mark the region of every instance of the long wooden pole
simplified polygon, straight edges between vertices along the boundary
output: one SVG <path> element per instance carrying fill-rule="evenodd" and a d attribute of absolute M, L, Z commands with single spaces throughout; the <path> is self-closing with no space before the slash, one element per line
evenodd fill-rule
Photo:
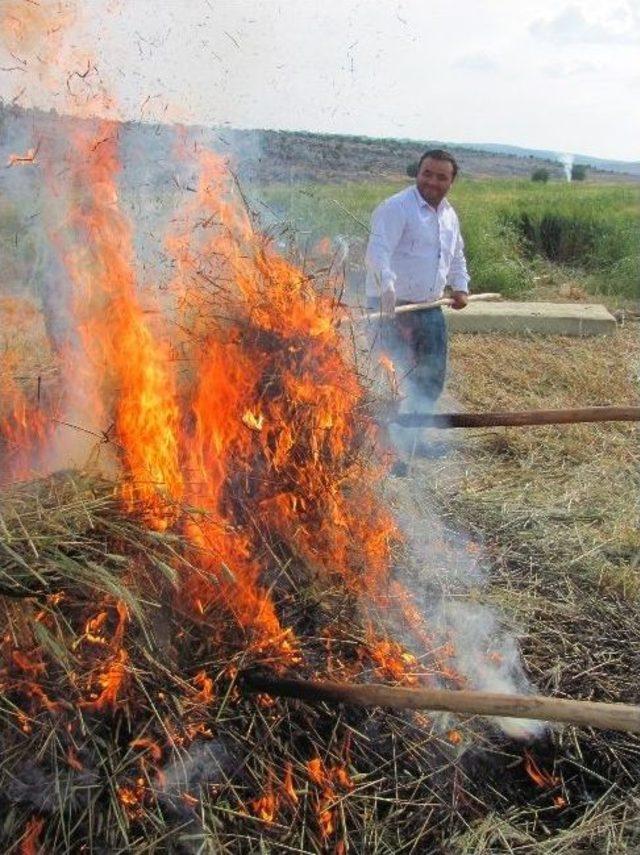
<path fill-rule="evenodd" d="M 394 687 L 378 684 L 353 684 L 274 677 L 255 672 L 246 672 L 241 675 L 239 686 L 248 693 L 264 693 L 272 696 L 294 698 L 315 702 L 344 703 L 362 707 L 375 706 L 400 709 L 422 709 L 474 715 L 505 717 L 561 722 L 617 731 L 640 732 L 640 706 L 560 699 L 534 695 L 528 696 L 501 694 L 477 691 L 422 689 Z"/>
<path fill-rule="evenodd" d="M 404 305 L 396 306 L 393 315 L 396 315 L 421 311 L 431 310 L 440 307 L 452 306 L 453 299 L 445 297 L 434 301 L 414 303 Z M 390 318 L 391 316 L 379 311 L 369 312 L 360 316 L 349 317 L 345 318 L 342 322 L 349 320 L 353 322 L 373 321 Z M 499 302 L 503 299 L 501 294 L 497 293 L 481 293 L 469 295 L 468 302 Z"/>
<path fill-rule="evenodd" d="M 613 421 L 640 421 L 640 407 L 624 407 L 605 406 L 573 409 L 516 411 L 508 412 L 464 413 L 400 413 L 392 416 L 386 421 L 405 427 L 464 428 L 507 426 L 527 426 L 582 423 Z"/>

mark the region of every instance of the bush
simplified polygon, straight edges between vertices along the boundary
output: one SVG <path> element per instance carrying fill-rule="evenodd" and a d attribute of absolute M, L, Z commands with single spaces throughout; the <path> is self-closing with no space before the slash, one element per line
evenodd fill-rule
<path fill-rule="evenodd" d="M 513 226 L 494 217 L 488 217 L 474 204 L 470 204 L 466 199 L 455 203 L 459 214 L 465 245 L 465 253 L 471 278 L 471 286 L 474 291 L 499 291 L 506 297 L 514 297 L 528 289 L 532 284 L 531 273 L 521 259 L 519 232 Z"/>
<path fill-rule="evenodd" d="M 406 169 L 406 173 L 408 177 L 412 178 L 416 178 L 418 171 L 418 163 L 417 161 L 408 165 Z"/>
<path fill-rule="evenodd" d="M 587 171 L 587 166 L 582 164 L 573 164 L 571 170 L 571 181 L 583 181 L 586 179 Z"/>
<path fill-rule="evenodd" d="M 531 180 L 534 182 L 540 182 L 544 183 L 548 182 L 550 176 L 549 171 L 545 168 L 540 167 L 534 170 L 531 175 Z"/>
<path fill-rule="evenodd" d="M 598 228 L 596 222 L 549 213 L 538 216 L 524 211 L 517 218 L 507 217 L 507 221 L 515 224 L 524 241 L 530 255 L 541 255 L 556 263 L 570 264 L 583 262 L 592 255 L 598 236 Z"/>
<path fill-rule="evenodd" d="M 525 258 L 543 257 L 554 263 L 571 266 L 576 275 L 583 275 L 589 290 L 630 297 L 638 297 L 640 277 L 640 232 L 637 228 L 638 194 L 636 189 L 621 187 L 601 187 L 586 185 L 581 190 L 568 184 L 557 184 L 551 197 L 548 190 L 542 195 L 531 187 L 528 193 L 521 193 L 507 204 L 502 205 L 499 215 L 502 222 L 518 232 Z"/>

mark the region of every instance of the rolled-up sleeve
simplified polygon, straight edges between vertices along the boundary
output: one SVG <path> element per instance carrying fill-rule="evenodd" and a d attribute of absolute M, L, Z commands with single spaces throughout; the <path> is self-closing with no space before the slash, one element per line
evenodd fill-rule
<path fill-rule="evenodd" d="M 365 257 L 365 261 L 368 273 L 372 281 L 376 283 L 380 293 L 393 289 L 396 281 L 396 275 L 391 266 L 392 255 L 401 238 L 405 223 L 405 213 L 400 205 L 387 201 L 378 206 L 374 211 L 371 220 L 371 231 Z"/>
<path fill-rule="evenodd" d="M 453 248 L 452 259 L 447 276 L 447 283 L 453 290 L 467 292 L 468 294 L 470 277 L 467 270 L 467 266 L 464 251 L 464 242 L 458 225 L 457 233 Z"/>

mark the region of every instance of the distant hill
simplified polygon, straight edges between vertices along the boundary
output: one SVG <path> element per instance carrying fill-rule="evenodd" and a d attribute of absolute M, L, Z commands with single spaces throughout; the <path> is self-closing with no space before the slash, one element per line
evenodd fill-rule
<path fill-rule="evenodd" d="M 236 171 L 243 182 L 254 183 L 319 181 L 330 182 L 407 179 L 407 167 L 417 161 L 426 148 L 446 146 L 456 153 L 463 176 L 529 179 L 534 168 L 544 165 L 552 180 L 565 181 L 564 171 L 556 153 L 494 144 L 473 145 L 425 140 L 413 140 L 258 129 L 248 130 L 194 126 L 188 129 L 193 139 L 203 145 L 231 156 Z M 171 181 L 176 168 L 175 147 L 176 126 L 129 121 L 121 124 L 119 131 L 124 157 L 124 179 L 131 188 L 159 189 Z M 93 122 L 56 114 L 4 104 L 0 100 L 0 165 L 7 163 L 12 153 L 21 153 L 40 146 L 54 146 L 62 153 L 66 141 L 77 126 Z M 576 162 L 589 164 L 587 181 L 640 182 L 640 164 L 605 160 L 576 155 Z M 21 191 L 26 202 L 26 182 L 35 193 L 39 184 L 34 170 L 25 170 Z M 9 183 L 15 183 L 15 175 L 0 169 L 0 190 Z"/>
<path fill-rule="evenodd" d="M 507 154 L 519 157 L 536 158 L 551 160 L 556 160 L 563 152 L 549 150 L 531 149 L 523 147 L 499 144 L 472 143 L 468 147 L 476 150 L 499 154 Z M 600 158 L 582 154 L 570 153 L 577 164 L 582 164 L 594 167 L 600 170 L 630 174 L 640 176 L 640 161 L 624 161 Z"/>
<path fill-rule="evenodd" d="M 565 171 L 556 153 L 521 149 L 514 151 L 493 151 L 490 145 L 471 145 L 430 140 L 421 141 L 346 135 L 329 135 L 306 132 L 260 131 L 235 131 L 221 132 L 219 137 L 226 137 L 246 168 L 254 167 L 263 180 L 316 180 L 335 181 L 406 177 L 407 165 L 416 162 L 427 148 L 445 146 L 454 153 L 460 165 L 461 173 L 471 177 L 529 178 L 536 167 L 545 166 L 552 180 L 565 181 Z M 588 165 L 587 181 L 640 182 L 640 164 L 590 159 L 577 155 L 574 162 Z"/>

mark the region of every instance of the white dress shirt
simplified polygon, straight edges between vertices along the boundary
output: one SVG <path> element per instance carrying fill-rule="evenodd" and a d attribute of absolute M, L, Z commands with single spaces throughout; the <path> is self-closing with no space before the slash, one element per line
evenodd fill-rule
<path fill-rule="evenodd" d="M 469 280 L 464 253 L 464 246 L 456 213 L 446 198 L 434 209 L 421 195 L 416 186 L 412 185 L 382 202 L 372 214 L 371 232 L 365 258 L 367 271 L 366 284 L 366 297 L 379 297 L 386 290 L 394 289 L 397 300 L 419 302 L 440 299 L 446 284 L 455 290 L 467 292 Z"/>

